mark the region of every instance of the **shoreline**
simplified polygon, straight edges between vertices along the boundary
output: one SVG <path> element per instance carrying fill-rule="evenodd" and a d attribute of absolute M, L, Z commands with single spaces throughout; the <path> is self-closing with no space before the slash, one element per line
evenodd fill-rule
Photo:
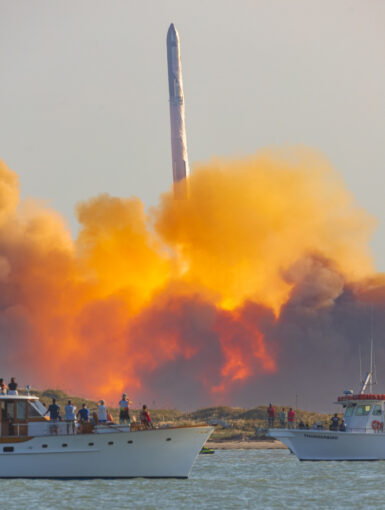
<path fill-rule="evenodd" d="M 266 449 L 288 449 L 282 442 L 276 440 L 272 441 L 263 440 L 261 441 L 210 441 L 210 440 L 206 442 L 206 446 L 215 450 L 233 450 Z"/>

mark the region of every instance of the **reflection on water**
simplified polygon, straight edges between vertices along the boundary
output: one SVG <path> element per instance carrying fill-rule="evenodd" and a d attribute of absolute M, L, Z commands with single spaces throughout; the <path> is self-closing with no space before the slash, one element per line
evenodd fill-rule
<path fill-rule="evenodd" d="M 157 509 L 208 509 L 213 510 L 255 508 L 267 509 L 298 508 L 310 509 L 351 507 L 349 509 L 361 509 L 369 506 L 380 508 L 384 507 L 385 462 L 300 462 L 286 450 L 250 450 L 246 451 L 218 451 L 213 455 L 200 455 L 188 480 L 147 480 L 143 479 L 123 480 L 56 481 L 42 480 L 0 480 L 0 489 L 2 496 L 2 508 L 9 510 L 74 510 L 78 508 L 84 510 L 105 509 L 112 510 L 138 508 L 142 510 Z"/>

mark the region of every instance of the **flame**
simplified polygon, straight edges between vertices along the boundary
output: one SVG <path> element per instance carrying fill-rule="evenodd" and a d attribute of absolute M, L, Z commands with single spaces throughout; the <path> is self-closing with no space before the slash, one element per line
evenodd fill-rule
<path fill-rule="evenodd" d="M 175 200 L 172 190 L 161 196 L 159 205 L 146 212 L 139 198 L 118 198 L 103 194 L 77 205 L 80 232 L 76 240 L 72 239 L 62 218 L 44 205 L 31 201 L 20 202 L 18 177 L 1 162 L 0 170 L 0 347 L 2 355 L 13 372 L 23 373 L 24 382 L 42 386 L 57 386 L 74 393 L 113 400 L 125 389 L 134 400 L 156 394 L 164 384 L 171 396 L 186 382 L 206 399 L 221 398 L 250 379 L 278 371 L 276 344 L 266 341 L 262 325 L 278 321 L 283 306 L 290 300 L 298 273 L 298 262 L 312 255 L 329 260 L 346 281 L 357 282 L 373 279 L 374 268 L 367 244 L 375 223 L 366 212 L 357 207 L 338 175 L 324 159 L 311 150 L 302 148 L 285 153 L 270 150 L 239 160 L 216 159 L 197 166 L 189 179 L 189 196 L 187 200 Z"/>

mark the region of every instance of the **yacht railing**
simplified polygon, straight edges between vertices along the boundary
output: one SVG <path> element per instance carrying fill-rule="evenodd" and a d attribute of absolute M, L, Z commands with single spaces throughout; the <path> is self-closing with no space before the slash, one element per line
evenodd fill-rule
<path fill-rule="evenodd" d="M 48 421 L 24 423 L 10 423 L 6 430 L 3 429 L 1 437 L 25 437 L 39 435 L 73 435 L 108 432 L 121 432 L 147 430 L 146 426 L 140 423 L 134 422 L 130 424 L 120 424 L 112 422 L 105 422 L 96 424 L 92 422 L 82 422 L 67 420 L 46 420 Z M 31 430 L 29 425 L 34 426 Z"/>

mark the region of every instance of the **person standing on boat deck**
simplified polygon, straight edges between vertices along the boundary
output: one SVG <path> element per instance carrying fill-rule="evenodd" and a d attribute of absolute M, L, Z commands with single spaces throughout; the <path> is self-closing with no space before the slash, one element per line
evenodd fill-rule
<path fill-rule="evenodd" d="M 268 427 L 270 428 L 274 427 L 275 413 L 275 409 L 272 405 L 272 403 L 269 403 L 269 405 L 267 409 L 268 423 Z"/>
<path fill-rule="evenodd" d="M 2 395 L 6 395 L 7 393 L 8 388 L 3 378 L 0 378 L 0 394 Z"/>
<path fill-rule="evenodd" d="M 83 403 L 82 406 L 82 408 L 78 411 L 77 416 L 78 420 L 83 423 L 85 423 L 89 421 L 89 411 L 87 408 L 85 403 Z"/>
<path fill-rule="evenodd" d="M 337 414 L 336 412 L 332 418 L 331 417 L 330 425 L 329 429 L 334 431 L 338 430 L 339 423 L 339 419 Z"/>
<path fill-rule="evenodd" d="M 151 418 L 149 414 L 148 409 L 146 405 L 143 405 L 142 410 L 140 415 L 141 423 L 147 428 L 153 428 L 153 426 Z"/>
<path fill-rule="evenodd" d="M 50 416 L 50 420 L 55 421 L 59 420 L 60 410 L 60 406 L 56 403 L 56 399 L 54 398 L 53 397 L 52 401 L 45 414 L 45 415 L 49 414 Z"/>
<path fill-rule="evenodd" d="M 18 385 L 14 377 L 12 377 L 10 382 L 8 385 L 8 394 L 11 395 L 18 395 L 17 389 Z"/>
<path fill-rule="evenodd" d="M 339 426 L 339 431 L 344 432 L 346 431 L 346 422 L 344 420 L 343 418 Z"/>
<path fill-rule="evenodd" d="M 281 428 L 285 428 L 286 427 L 287 417 L 287 413 L 285 409 L 286 408 L 282 408 L 282 409 L 279 415 L 280 425 Z"/>
<path fill-rule="evenodd" d="M 65 419 L 67 423 L 67 434 L 71 433 L 70 432 L 70 427 L 72 430 L 73 435 L 75 432 L 75 426 L 76 414 L 75 416 L 76 407 L 72 404 L 71 400 L 67 400 L 69 401 L 65 407 Z"/>
<path fill-rule="evenodd" d="M 100 400 L 98 406 L 98 422 L 102 423 L 106 423 L 107 421 L 107 407 L 105 406 L 105 402 L 104 400 Z"/>
<path fill-rule="evenodd" d="M 288 427 L 289 429 L 293 429 L 294 428 L 295 420 L 295 412 L 291 407 L 288 412 Z"/>
<path fill-rule="evenodd" d="M 133 403 L 131 401 L 127 399 L 127 394 L 123 392 L 122 399 L 119 403 L 120 408 L 119 421 L 120 425 L 125 423 L 130 424 L 129 405 Z"/>
<path fill-rule="evenodd" d="M 58 426 L 56 423 L 60 418 L 60 406 L 56 403 L 56 399 L 54 398 L 52 399 L 52 403 L 48 408 L 48 409 L 44 415 L 44 416 L 48 414 L 50 415 L 50 419 L 53 423 L 50 427 L 50 433 L 53 434 L 58 434 Z"/>

